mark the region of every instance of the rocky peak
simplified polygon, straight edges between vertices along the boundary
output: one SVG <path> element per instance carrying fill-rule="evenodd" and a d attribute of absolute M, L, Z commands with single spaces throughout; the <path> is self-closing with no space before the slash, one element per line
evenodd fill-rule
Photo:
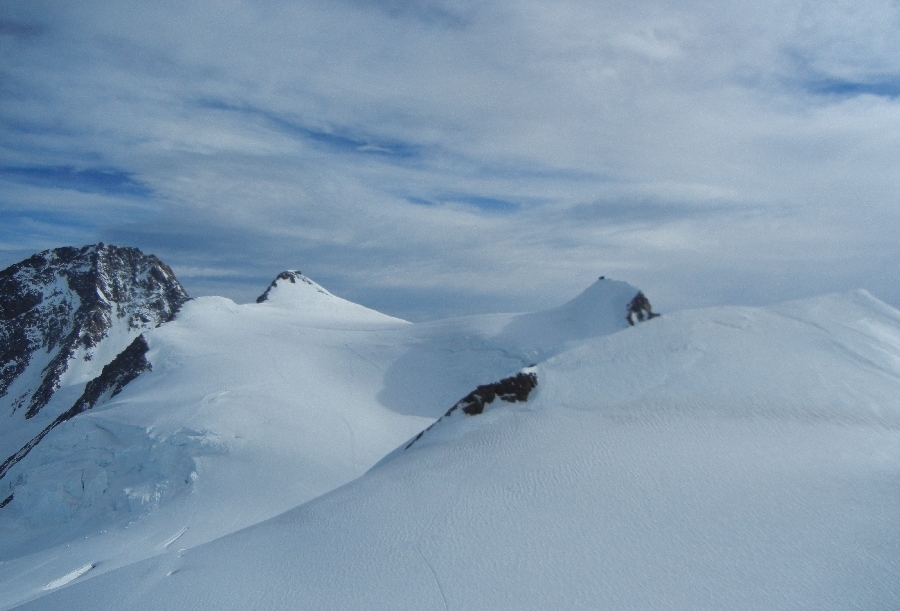
<path fill-rule="evenodd" d="M 122 248 L 101 243 L 80 248 L 66 247 L 41 252 L 0 272 L 0 406 L 9 406 L 14 412 L 25 406 L 25 418 L 31 418 L 46 406 L 60 385 L 61 377 L 76 361 L 89 362 L 99 356 L 108 363 L 142 331 L 171 320 L 188 297 L 170 268 L 153 255 L 146 255 L 136 248 Z M 115 326 L 118 346 L 101 346 Z M 99 371 L 106 363 L 97 361 L 92 368 Z"/>
<path fill-rule="evenodd" d="M 273 300 L 277 295 L 286 294 L 301 294 L 305 296 L 309 293 L 331 296 L 329 292 L 322 287 L 305 276 L 298 270 L 287 270 L 279 273 L 263 294 L 256 299 L 256 303 L 262 303 Z"/>

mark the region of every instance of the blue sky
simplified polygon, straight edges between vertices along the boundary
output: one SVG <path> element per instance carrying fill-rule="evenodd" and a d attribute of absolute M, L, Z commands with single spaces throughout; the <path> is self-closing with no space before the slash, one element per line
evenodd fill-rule
<path fill-rule="evenodd" d="M 660 311 L 717 304 L 762 304 L 827 292 L 863 288 L 900 307 L 896 273 L 900 247 L 900 7 L 889 1 L 715 3 L 689 0 L 680 2 L 346 0 L 46 1 L 5 0 L 0 6 L 0 264 L 10 264 L 39 249 L 104 241 L 151 251 L 170 264 L 192 295 L 217 294 L 251 302 L 280 270 L 297 267 L 339 295 L 409 319 L 553 306 L 577 294 L 600 275 L 627 280 L 643 288 Z"/>

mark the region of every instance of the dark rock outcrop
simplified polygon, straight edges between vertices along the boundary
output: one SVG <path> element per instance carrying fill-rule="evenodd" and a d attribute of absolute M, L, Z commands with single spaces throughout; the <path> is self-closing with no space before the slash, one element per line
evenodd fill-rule
<path fill-rule="evenodd" d="M 653 312 L 652 307 L 649 301 L 642 291 L 639 291 L 627 306 L 627 311 L 626 320 L 630 326 L 634 326 L 635 322 L 635 318 L 640 322 L 659 316 L 659 314 Z"/>
<path fill-rule="evenodd" d="M 276 288 L 279 280 L 289 281 L 291 283 L 296 283 L 299 278 L 302 278 L 302 273 L 298 270 L 289 270 L 280 273 L 260 296 L 256 299 L 256 303 L 263 303 L 267 300 L 271 291 Z"/>
<path fill-rule="evenodd" d="M 496 398 L 510 403 L 527 401 L 529 394 L 537 386 L 537 377 L 535 373 L 525 373 L 521 372 L 513 376 L 495 383 L 479 386 L 472 392 L 461 400 L 450 409 L 446 415 L 450 414 L 457 409 L 461 409 L 466 415 L 477 415 L 482 413 L 486 405 L 491 404 Z"/>
<path fill-rule="evenodd" d="M 24 418 L 32 418 L 46 406 L 60 386 L 60 380 L 74 358 L 90 361 L 115 324 L 124 324 L 131 332 L 152 328 L 173 318 L 188 296 L 170 268 L 153 255 L 146 255 L 136 248 L 121 248 L 103 243 L 79 248 L 67 247 L 41 252 L 0 272 L 0 409 L 7 407 L 13 412 L 25 407 Z M 14 384 L 39 355 L 46 355 L 40 370 L 30 375 L 33 382 Z M 14 386 L 14 396 L 6 397 Z"/>
<path fill-rule="evenodd" d="M 328 293 L 319 287 L 306 277 L 302 275 L 301 271 L 297 270 L 288 270 L 279 273 L 266 290 L 256 299 L 256 303 L 262 303 L 268 300 L 271 292 L 278 286 L 280 282 L 288 282 L 292 284 L 303 283 L 315 287 L 318 292 L 328 295 Z"/>
<path fill-rule="evenodd" d="M 149 347 L 143 334 L 135 339 L 132 343 L 111 362 L 104 366 L 99 376 L 88 382 L 81 396 L 67 413 L 70 417 L 94 407 L 103 396 L 114 397 L 130 382 L 143 372 L 152 370 L 151 364 L 146 357 Z"/>
<path fill-rule="evenodd" d="M 486 406 L 498 399 L 508 403 L 525 402 L 533 389 L 537 386 L 538 380 L 535 372 L 520 372 L 515 375 L 493 383 L 479 386 L 447 411 L 442 417 L 415 437 L 404 449 L 408 449 L 420 439 L 434 426 L 460 409 L 464 414 L 472 416 L 482 414 Z"/>

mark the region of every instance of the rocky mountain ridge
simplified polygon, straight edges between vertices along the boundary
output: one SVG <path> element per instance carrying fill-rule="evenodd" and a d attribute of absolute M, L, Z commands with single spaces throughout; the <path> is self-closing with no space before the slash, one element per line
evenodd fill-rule
<path fill-rule="evenodd" d="M 141 333 L 171 320 L 189 297 L 168 266 L 153 255 L 146 255 L 136 248 L 122 248 L 101 243 L 80 248 L 66 247 L 43 251 L 0 272 L 0 415 L 7 417 L 1 434 L 0 480 L 54 428 L 117 392 L 151 365 L 144 357 L 148 347 Z M 0 500 L 7 505 L 11 496 Z"/>
<path fill-rule="evenodd" d="M 146 255 L 136 248 L 121 248 L 101 243 L 80 248 L 66 247 L 41 252 L 0 272 L 0 407 L 15 413 L 24 408 L 25 418 L 30 419 L 47 406 L 66 374 L 81 365 L 79 373 L 89 378 L 93 370 L 99 371 L 130 343 L 140 332 L 171 320 L 188 296 L 170 268 L 153 255 Z M 116 341 L 107 341 L 113 335 L 118 336 Z"/>

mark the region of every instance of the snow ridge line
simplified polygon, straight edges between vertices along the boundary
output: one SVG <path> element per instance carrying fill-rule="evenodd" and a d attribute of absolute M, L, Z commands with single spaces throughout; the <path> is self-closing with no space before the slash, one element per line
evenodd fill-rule
<path fill-rule="evenodd" d="M 478 415 L 483 413 L 485 406 L 491 404 L 497 398 L 509 403 L 526 402 L 531 392 L 537 385 L 538 381 L 536 373 L 523 371 L 494 383 L 479 386 L 447 411 L 444 415 L 426 429 L 422 431 L 405 446 L 404 450 L 407 450 L 435 425 L 458 409 L 462 409 L 466 415 Z"/>

